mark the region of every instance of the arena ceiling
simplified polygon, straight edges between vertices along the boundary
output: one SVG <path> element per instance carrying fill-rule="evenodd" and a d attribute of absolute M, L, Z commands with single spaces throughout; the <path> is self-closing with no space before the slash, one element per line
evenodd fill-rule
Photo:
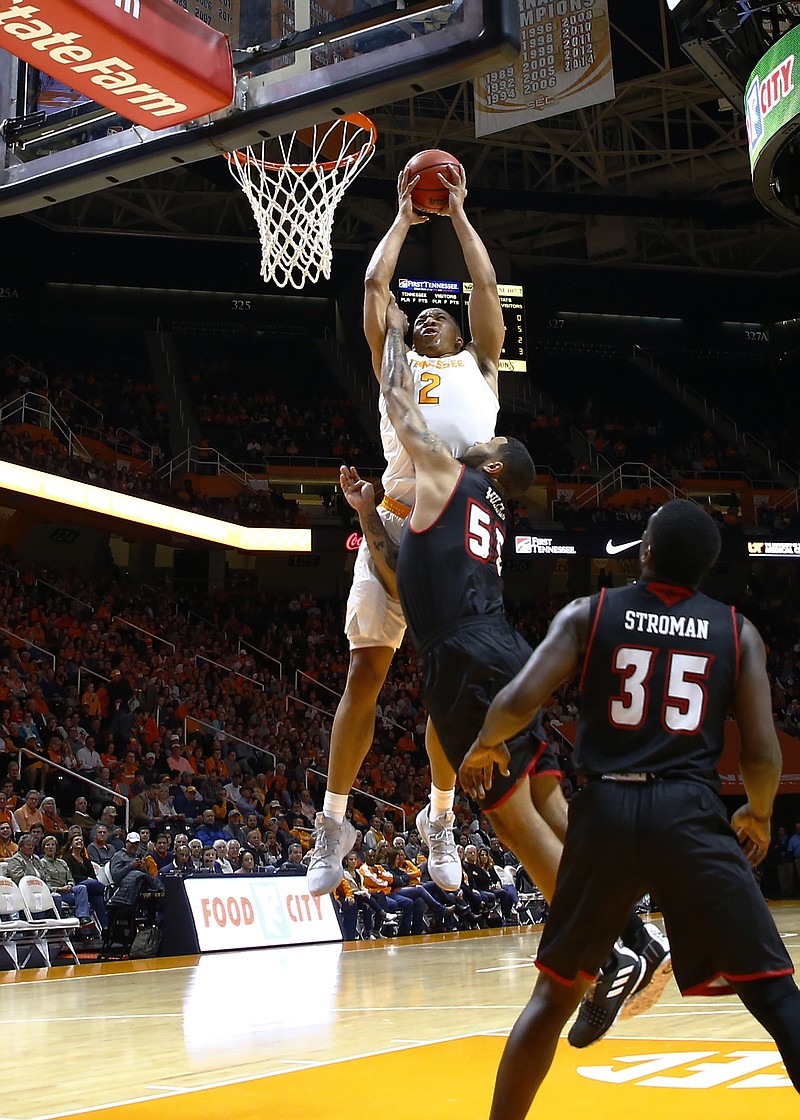
<path fill-rule="evenodd" d="M 610 0 L 616 96 L 611 102 L 477 140 L 474 135 L 472 90 L 469 82 L 369 111 L 379 128 L 378 152 L 366 171 L 352 187 L 337 211 L 333 248 L 340 252 L 371 248 L 385 230 L 393 209 L 395 177 L 409 157 L 423 147 L 445 147 L 461 157 L 470 176 L 470 210 L 492 252 L 505 255 L 514 273 L 521 275 L 549 265 L 605 265 L 770 276 L 797 271 L 800 254 L 800 231 L 771 217 L 755 200 L 750 181 L 743 118 L 681 53 L 664 0 Z M 246 203 L 220 159 L 180 168 L 31 213 L 25 220 L 63 231 L 248 243 L 255 241 L 254 223 Z"/>

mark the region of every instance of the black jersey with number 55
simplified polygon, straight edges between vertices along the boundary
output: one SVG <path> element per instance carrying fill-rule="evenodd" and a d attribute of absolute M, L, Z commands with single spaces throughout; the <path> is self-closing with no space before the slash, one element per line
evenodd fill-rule
<path fill-rule="evenodd" d="M 407 521 L 404 529 L 397 565 L 398 590 L 403 610 L 413 638 L 418 647 L 426 646 L 434 635 L 439 636 L 457 627 L 461 620 L 480 616 L 488 619 L 504 617 L 501 571 L 502 553 L 505 536 L 505 507 L 501 497 L 485 473 L 462 466 L 461 475 L 447 504 L 433 525 L 421 532 L 415 531 Z"/>
<path fill-rule="evenodd" d="M 581 682 L 583 704 L 576 745 L 576 761 L 581 771 L 589 775 L 641 772 L 673 778 L 695 778 L 717 786 L 716 765 L 724 744 L 724 722 L 731 708 L 738 671 L 741 618 L 733 608 L 685 587 L 644 579 L 626 588 L 606 589 L 591 599 L 591 626 Z"/>

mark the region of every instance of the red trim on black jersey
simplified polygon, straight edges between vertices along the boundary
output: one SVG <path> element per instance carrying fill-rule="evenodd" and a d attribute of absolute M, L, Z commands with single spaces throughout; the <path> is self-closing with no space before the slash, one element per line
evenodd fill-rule
<path fill-rule="evenodd" d="M 651 592 L 664 603 L 667 608 L 671 607 L 678 603 L 690 598 L 695 594 L 694 590 L 681 585 L 665 583 L 660 581 L 649 580 L 645 582 L 645 589 Z"/>
<path fill-rule="evenodd" d="M 458 488 L 466 468 L 465 464 L 461 464 L 459 475 L 447 500 L 433 522 L 423 530 L 415 530 L 411 522 L 411 517 L 413 514 L 413 507 L 408 522 L 408 531 L 419 536 L 424 535 L 438 523 L 452 501 Z"/>
<path fill-rule="evenodd" d="M 517 789 L 521 781 L 529 776 L 535 768 L 537 761 L 544 751 L 546 743 L 539 739 L 539 748 L 521 775 L 516 780 L 514 784 L 503 796 L 486 808 L 487 811 L 493 811 L 507 801 Z"/>
<path fill-rule="evenodd" d="M 737 622 L 737 614 L 735 606 L 731 606 L 731 614 L 733 629 L 735 661 L 735 683 L 738 683 L 740 671 L 740 639 L 739 628 Z"/>
<path fill-rule="evenodd" d="M 584 656 L 584 662 L 579 685 L 580 690 L 584 690 L 584 681 L 592 646 L 597 628 L 602 607 L 604 602 L 607 589 L 605 587 L 600 591 L 595 616 Z"/>
<path fill-rule="evenodd" d="M 532 775 L 534 779 L 544 776 L 550 776 L 557 777 L 561 782 L 565 778 L 562 770 L 549 770 L 532 773 L 549 744 L 546 738 L 537 736 L 538 748 L 532 759 L 515 783 L 504 795 L 490 806 L 487 806 L 487 811 L 493 811 L 508 800 L 518 787 L 522 780 Z"/>
<path fill-rule="evenodd" d="M 735 988 L 731 987 L 731 982 L 744 983 L 794 974 L 793 966 L 778 970 L 769 970 L 751 974 L 739 975 L 733 975 L 721 972 L 715 974 L 703 982 L 692 987 L 680 990 L 683 996 L 715 996 L 735 994 Z M 717 984 L 719 980 L 727 981 L 727 983 Z"/>
<path fill-rule="evenodd" d="M 554 980 L 560 984 L 567 987 L 572 987 L 578 979 L 591 982 L 596 979 L 596 975 L 589 974 L 582 970 L 579 970 L 576 976 L 572 979 L 568 979 L 561 976 L 537 959 L 534 963 L 536 968 L 549 976 Z"/>

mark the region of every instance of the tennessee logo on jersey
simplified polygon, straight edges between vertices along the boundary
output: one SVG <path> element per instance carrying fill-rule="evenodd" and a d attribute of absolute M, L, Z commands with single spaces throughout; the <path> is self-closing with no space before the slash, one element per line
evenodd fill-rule
<path fill-rule="evenodd" d="M 453 355 L 441 358 L 422 357 L 416 356 L 415 365 L 420 369 L 425 370 L 430 369 L 437 370 L 453 368 L 466 368 L 467 364 L 462 355 Z"/>

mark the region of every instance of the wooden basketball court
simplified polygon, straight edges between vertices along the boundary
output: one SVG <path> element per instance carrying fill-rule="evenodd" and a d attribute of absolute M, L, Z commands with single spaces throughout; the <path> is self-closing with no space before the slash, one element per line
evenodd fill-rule
<path fill-rule="evenodd" d="M 487 1117 L 495 1071 L 505 1038 L 535 979 L 533 963 L 541 926 L 386 941 L 249 951 L 1 974 L 4 1040 L 0 1062 L 1 1120 L 88 1116 L 128 1120 L 197 1116 L 230 1116 L 242 1120 L 262 1120 L 267 1113 L 285 1120 L 348 1120 L 363 1111 L 380 1115 L 389 1109 L 412 1120 L 433 1114 L 477 1120 Z M 658 1005 L 645 1015 L 617 1025 L 605 1040 L 580 1052 L 563 1042 L 533 1114 L 545 1120 L 585 1114 L 602 1119 L 642 1113 L 650 1120 L 672 1120 L 679 1114 L 711 1120 L 749 1120 L 756 1111 L 777 1120 L 800 1115 L 800 1104 L 771 1042 L 734 997 L 681 999 L 671 981 Z M 800 963 L 800 904 L 775 904 L 776 921 L 795 964 Z"/>

